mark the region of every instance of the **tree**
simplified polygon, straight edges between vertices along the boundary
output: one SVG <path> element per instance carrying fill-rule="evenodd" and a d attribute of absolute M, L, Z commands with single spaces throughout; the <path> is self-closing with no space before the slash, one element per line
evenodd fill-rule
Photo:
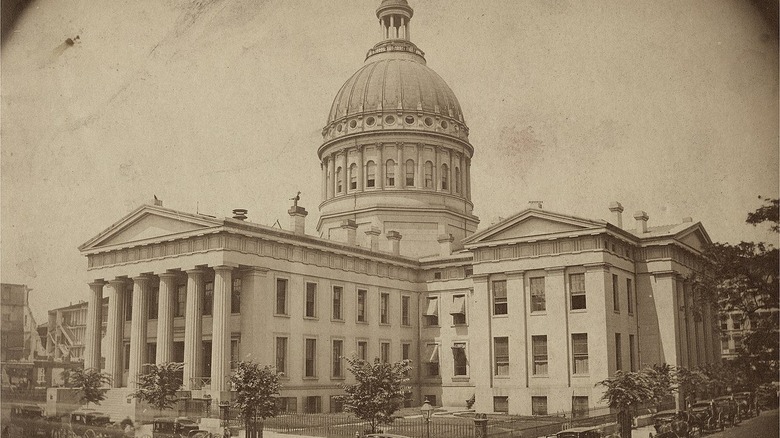
<path fill-rule="evenodd" d="M 639 371 L 647 377 L 652 393 L 652 400 L 657 409 L 674 394 L 676 379 L 676 371 L 674 366 L 664 363 L 659 365 L 657 364 Z"/>
<path fill-rule="evenodd" d="M 401 407 L 407 388 L 404 384 L 409 380 L 407 376 L 408 372 L 411 368 L 409 359 L 394 363 L 383 363 L 377 357 L 372 364 L 353 355 L 353 358 L 344 358 L 349 365 L 348 369 L 355 376 L 356 384 L 343 384 L 342 387 L 347 394 L 338 397 L 344 404 L 345 411 L 354 413 L 357 417 L 370 423 L 372 433 L 376 432 L 377 426 L 385 424 L 390 424 L 394 421 L 393 414 Z"/>
<path fill-rule="evenodd" d="M 234 405 L 239 411 L 247 428 L 252 420 L 258 417 L 264 419 L 277 415 L 277 400 L 281 387 L 279 380 L 280 373 L 270 366 L 264 366 L 251 362 L 240 361 L 237 365 L 231 377 L 231 382 L 235 391 Z"/>
<path fill-rule="evenodd" d="M 778 373 L 778 321 L 777 314 L 780 284 L 778 280 L 778 267 L 780 260 L 778 249 L 762 242 L 741 242 L 735 245 L 716 243 L 707 248 L 703 254 L 710 263 L 704 274 L 693 276 L 696 293 L 717 304 L 721 313 L 740 318 L 745 328 L 742 345 L 737 346 L 739 356 L 734 362 L 734 370 L 752 381 L 748 386 L 755 386 L 761 382 L 774 380 Z M 755 226 L 769 222 L 770 230 L 776 233 L 780 230 L 778 223 L 779 206 L 778 199 L 764 198 L 764 205 L 748 215 L 746 222 Z"/>
<path fill-rule="evenodd" d="M 63 371 L 62 375 L 65 386 L 71 388 L 78 389 L 81 395 L 80 399 L 82 402 L 98 404 L 105 399 L 107 390 L 105 386 L 111 384 L 111 379 L 109 375 L 105 373 L 101 373 L 98 369 L 92 368 L 85 369 L 81 368 L 75 368 Z"/>
<path fill-rule="evenodd" d="M 711 382 L 707 375 L 698 369 L 695 368 L 691 369 L 684 367 L 678 367 L 676 372 L 677 376 L 677 391 L 683 395 L 685 401 L 695 401 L 697 397 L 707 393 L 709 390 Z"/>
<path fill-rule="evenodd" d="M 617 371 L 614 376 L 599 382 L 595 385 L 600 385 L 606 388 L 601 400 L 607 401 L 610 407 L 618 410 L 618 423 L 621 438 L 631 438 L 631 428 L 632 422 L 631 407 L 636 406 L 653 399 L 654 395 L 654 383 L 647 372 L 633 372 Z"/>
<path fill-rule="evenodd" d="M 178 400 L 176 393 L 182 386 L 182 381 L 180 374 L 184 364 L 175 362 L 169 362 L 160 364 L 146 364 L 148 371 L 140 375 L 137 384 L 138 389 L 131 394 L 132 397 L 145 402 L 157 409 L 161 411 L 173 408 Z"/>

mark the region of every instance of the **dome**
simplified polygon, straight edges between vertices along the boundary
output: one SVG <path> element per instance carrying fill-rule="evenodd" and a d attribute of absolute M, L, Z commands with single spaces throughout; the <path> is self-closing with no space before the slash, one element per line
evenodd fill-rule
<path fill-rule="evenodd" d="M 437 73 L 415 58 L 388 57 L 374 60 L 370 57 L 367 63 L 345 82 L 335 97 L 327 121 L 328 125 L 343 118 L 368 113 L 374 114 L 384 111 L 396 113 L 401 112 L 433 114 L 451 118 L 463 124 L 464 120 L 460 105 L 455 95 L 447 84 Z"/>

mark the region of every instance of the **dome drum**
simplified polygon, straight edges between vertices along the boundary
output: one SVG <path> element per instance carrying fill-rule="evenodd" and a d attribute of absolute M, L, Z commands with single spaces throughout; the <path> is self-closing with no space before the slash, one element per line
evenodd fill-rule
<path fill-rule="evenodd" d="M 456 138 L 462 141 L 468 142 L 468 127 L 463 123 L 450 117 L 444 117 L 435 113 L 415 112 L 390 112 L 377 111 L 373 112 L 367 112 L 357 115 L 346 116 L 332 122 L 321 132 L 326 143 L 333 140 L 352 135 L 366 133 L 373 133 L 393 130 L 398 131 L 409 131 L 441 134 Z"/>

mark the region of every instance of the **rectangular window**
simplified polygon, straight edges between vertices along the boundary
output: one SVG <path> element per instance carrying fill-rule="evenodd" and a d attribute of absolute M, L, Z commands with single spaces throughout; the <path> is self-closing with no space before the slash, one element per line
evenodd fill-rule
<path fill-rule="evenodd" d="M 297 413 L 297 397 L 279 397 L 276 399 L 277 407 L 277 411 L 280 413 Z"/>
<path fill-rule="evenodd" d="M 452 348 L 454 368 L 454 376 L 467 376 L 467 363 L 466 344 L 462 342 L 455 342 Z"/>
<path fill-rule="evenodd" d="M 230 366 L 231 370 L 236 369 L 237 365 L 240 360 L 240 340 L 236 339 L 231 339 L 231 346 L 230 353 L 231 357 Z"/>
<path fill-rule="evenodd" d="M 739 317 L 735 315 L 733 319 L 732 317 L 732 329 L 735 330 L 741 330 L 742 328 L 742 324 L 740 319 L 738 319 Z"/>
<path fill-rule="evenodd" d="M 388 293 L 380 293 L 380 324 L 389 324 L 389 301 L 390 297 Z"/>
<path fill-rule="evenodd" d="M 231 299 L 231 314 L 240 314 L 241 293 L 242 283 L 242 278 L 236 278 L 232 280 Z"/>
<path fill-rule="evenodd" d="M 404 326 L 410 326 L 410 296 L 401 296 L 401 324 Z"/>
<path fill-rule="evenodd" d="M 509 411 L 508 400 L 508 396 L 494 396 L 493 399 L 494 408 L 493 411 L 499 413 L 508 413 Z"/>
<path fill-rule="evenodd" d="M 548 415 L 547 406 L 547 396 L 531 396 L 532 411 L 532 415 Z"/>
<path fill-rule="evenodd" d="M 410 360 L 410 355 L 411 345 L 408 343 L 402 343 L 401 346 L 401 359 L 404 360 Z M 403 373 L 407 378 L 409 375 L 409 371 L 407 371 Z"/>
<path fill-rule="evenodd" d="M 316 377 L 316 339 L 305 339 L 305 370 L 304 377 Z"/>
<path fill-rule="evenodd" d="M 126 290 L 125 295 L 125 321 L 132 321 L 133 299 L 133 287 L 129 286 Z"/>
<path fill-rule="evenodd" d="M 439 377 L 439 345 L 434 343 L 430 343 L 425 345 L 425 349 L 426 347 L 423 357 L 423 362 L 425 363 L 426 375 L 428 377 Z"/>
<path fill-rule="evenodd" d="M 331 395 L 330 398 L 330 412 L 333 413 L 339 413 L 344 412 L 344 406 L 343 401 L 339 396 L 335 396 Z"/>
<path fill-rule="evenodd" d="M 633 287 L 632 279 L 626 279 L 626 290 L 627 308 L 630 315 L 634 313 Z"/>
<path fill-rule="evenodd" d="M 343 340 L 332 340 L 332 377 L 339 378 L 343 377 L 342 361 L 343 351 Z"/>
<path fill-rule="evenodd" d="M 588 367 L 588 342 L 586 333 L 580 334 L 572 334 L 573 369 L 573 374 L 586 374 L 589 372 Z"/>
<path fill-rule="evenodd" d="M 505 376 L 509 375 L 509 367 L 510 363 L 509 350 L 509 337 L 496 337 L 494 340 L 494 374 L 497 376 Z"/>
<path fill-rule="evenodd" d="M 340 286 L 334 286 L 332 290 L 332 319 L 337 320 L 342 320 L 342 304 L 343 288 Z"/>
<path fill-rule="evenodd" d="M 579 418 L 586 417 L 588 413 L 589 408 L 588 403 L 588 396 L 572 396 L 572 418 Z"/>
<path fill-rule="evenodd" d="M 452 305 L 450 312 L 452 319 L 452 325 L 466 325 L 466 295 L 454 295 Z"/>
<path fill-rule="evenodd" d="M 547 335 L 540 335 L 538 336 L 532 336 L 533 367 L 533 375 L 547 375 L 548 371 Z"/>
<path fill-rule="evenodd" d="M 317 284 L 306 282 L 305 299 L 305 317 L 310 318 L 316 318 L 316 306 Z"/>
<path fill-rule="evenodd" d="M 367 322 L 367 317 L 366 312 L 367 290 L 357 289 L 357 322 Z"/>
<path fill-rule="evenodd" d="M 206 282 L 205 285 L 203 302 L 202 315 L 209 316 L 213 314 L 214 282 Z"/>
<path fill-rule="evenodd" d="M 357 356 L 362 360 L 367 360 L 368 354 L 368 345 L 367 341 L 358 341 L 357 344 Z"/>
<path fill-rule="evenodd" d="M 388 342 L 381 342 L 380 345 L 380 361 L 383 363 L 389 363 L 390 361 L 390 343 Z"/>
<path fill-rule="evenodd" d="M 286 373 L 287 357 L 287 337 L 276 337 L 276 371 L 280 373 Z"/>
<path fill-rule="evenodd" d="M 499 281 L 493 281 L 492 284 L 493 306 L 493 315 L 504 315 L 508 314 L 507 297 L 507 289 L 505 280 L 501 280 Z"/>
<path fill-rule="evenodd" d="M 147 345 L 146 360 L 146 364 L 142 365 L 143 372 L 148 372 L 148 364 L 152 364 L 156 363 L 156 348 L 157 344 L 153 342 L 149 342 Z"/>
<path fill-rule="evenodd" d="M 531 312 L 546 311 L 545 286 L 545 277 L 533 277 L 529 279 L 529 285 L 531 301 Z"/>
<path fill-rule="evenodd" d="M 621 333 L 615 333 L 615 356 L 616 370 L 622 370 L 622 352 Z"/>
<path fill-rule="evenodd" d="M 185 315 L 186 307 L 186 286 L 187 285 L 183 284 L 178 286 L 177 295 L 177 299 L 175 313 L 174 317 L 182 317 Z"/>
<path fill-rule="evenodd" d="M 729 338 L 727 337 L 722 337 L 721 340 L 721 351 L 724 355 L 728 353 L 730 349 L 729 342 Z"/>
<path fill-rule="evenodd" d="M 619 292 L 618 275 L 614 274 L 612 275 L 613 303 L 613 309 L 616 313 L 620 311 L 619 296 Z"/>
<path fill-rule="evenodd" d="M 586 300 L 585 281 L 584 274 L 580 273 L 581 274 L 571 274 L 569 277 L 569 283 L 571 303 L 571 310 L 577 310 L 586 309 Z"/>
<path fill-rule="evenodd" d="M 633 334 L 629 334 L 629 355 L 630 371 L 636 371 L 637 367 L 636 368 L 635 345 L 635 337 Z"/>
<path fill-rule="evenodd" d="M 304 405 L 304 413 L 321 413 L 321 396 L 308 396 L 304 398 L 305 407 Z"/>
<path fill-rule="evenodd" d="M 155 287 L 151 289 L 149 296 L 148 313 L 148 319 L 153 320 L 158 319 L 159 292 L 159 287 Z"/>
<path fill-rule="evenodd" d="M 428 297 L 426 301 L 426 306 L 425 310 L 423 314 L 424 321 L 426 326 L 438 326 L 438 297 Z"/>
<path fill-rule="evenodd" d="M 128 343 L 124 344 L 124 369 L 125 371 L 129 370 L 130 358 L 130 345 L 131 344 Z"/>
<path fill-rule="evenodd" d="M 287 279 L 282 279 L 280 278 L 276 280 L 276 314 L 281 315 L 287 315 L 287 287 L 288 283 Z"/>

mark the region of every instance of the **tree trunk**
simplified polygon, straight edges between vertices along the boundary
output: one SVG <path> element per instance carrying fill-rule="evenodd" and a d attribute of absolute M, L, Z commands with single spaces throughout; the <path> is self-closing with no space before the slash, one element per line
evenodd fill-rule
<path fill-rule="evenodd" d="M 618 412 L 617 417 L 618 428 L 621 438 L 632 438 L 632 417 L 629 409 L 623 408 Z"/>

